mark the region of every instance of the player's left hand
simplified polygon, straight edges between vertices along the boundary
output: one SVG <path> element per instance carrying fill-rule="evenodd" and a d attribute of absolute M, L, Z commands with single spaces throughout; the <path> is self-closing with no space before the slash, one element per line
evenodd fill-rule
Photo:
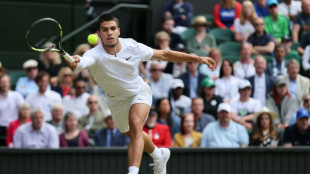
<path fill-rule="evenodd" d="M 213 71 L 215 68 L 216 63 L 212 58 L 208 57 L 202 57 L 201 61 L 198 63 L 202 64 L 206 64 L 208 67 L 209 68 Z"/>

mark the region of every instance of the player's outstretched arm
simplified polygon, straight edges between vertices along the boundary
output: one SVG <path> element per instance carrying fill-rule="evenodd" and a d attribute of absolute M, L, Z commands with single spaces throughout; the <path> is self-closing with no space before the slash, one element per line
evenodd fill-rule
<path fill-rule="evenodd" d="M 68 66 L 73 69 L 76 69 L 80 61 L 80 57 L 78 56 L 71 56 L 74 60 L 74 62 L 72 63 L 69 62 L 65 59 L 64 59 Z"/>
<path fill-rule="evenodd" d="M 197 62 L 201 64 L 205 64 L 212 70 L 214 70 L 215 66 L 215 62 L 212 58 L 208 57 L 201 57 L 194 55 L 188 54 L 186 53 L 169 50 L 159 50 L 153 49 L 154 53 L 152 58 L 164 61 L 179 62 Z"/>

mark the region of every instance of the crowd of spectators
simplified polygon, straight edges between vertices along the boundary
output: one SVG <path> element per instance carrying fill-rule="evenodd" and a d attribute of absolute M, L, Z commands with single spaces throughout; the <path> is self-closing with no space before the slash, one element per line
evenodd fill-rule
<path fill-rule="evenodd" d="M 213 9 L 214 25 L 203 15 L 194 16 L 194 7 L 189 3 L 182 0 L 174 0 L 166 3 L 163 9 L 161 30 L 150 36 L 152 42 L 150 46 L 156 49 L 169 49 L 212 58 L 216 61 L 216 67 L 213 72 L 205 66 L 195 62 L 177 63 L 152 60 L 140 63 L 139 74 L 151 87 L 153 94 L 153 105 L 143 128 L 158 147 L 206 147 L 287 146 L 310 145 L 310 78 L 310 35 L 309 28 L 310 0 L 285 0 L 281 4 L 276 0 L 258 0 L 254 4 L 247 0 L 240 3 L 234 0 L 221 0 Z M 130 139 L 120 132 L 113 121 L 113 116 L 107 107 L 105 93 L 92 78 L 88 70 L 71 70 L 62 62 L 59 54 L 55 52 L 47 52 L 39 55 L 37 60 L 29 59 L 21 66 L 27 75 L 18 79 L 15 89 L 12 89 L 10 76 L 6 74 L 5 65 L 0 64 L 0 142 L 2 146 L 18 148 L 42 148 L 110 146 L 128 146 Z M 240 43 L 239 60 L 233 61 L 234 55 L 222 57 L 221 45 L 209 31 L 211 26 L 234 31 L 234 42 Z M 89 49 L 99 44 L 94 45 L 82 44 L 77 47 L 74 54 L 81 55 Z M 191 27 L 195 30 L 195 34 L 185 40 L 181 39 L 180 34 Z"/>

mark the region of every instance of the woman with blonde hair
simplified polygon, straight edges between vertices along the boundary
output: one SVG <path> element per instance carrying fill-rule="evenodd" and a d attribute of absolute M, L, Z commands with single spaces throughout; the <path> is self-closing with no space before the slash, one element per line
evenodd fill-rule
<path fill-rule="evenodd" d="M 253 25 L 255 20 L 257 19 L 257 15 L 252 2 L 248 0 L 242 2 L 242 11 L 240 15 L 240 18 L 235 19 L 234 23 L 235 29 L 235 40 L 240 42 L 244 42 L 247 41 L 248 36 L 254 32 L 255 30 Z"/>
<path fill-rule="evenodd" d="M 73 74 L 72 70 L 68 67 L 62 67 L 59 72 L 57 78 L 58 76 L 58 85 L 56 86 L 52 86 L 52 90 L 56 91 L 57 92 L 63 97 L 69 94 L 70 91 L 73 84 Z"/>
<path fill-rule="evenodd" d="M 242 7 L 240 3 L 235 0 L 221 0 L 221 2 L 220 3 L 215 5 L 213 11 L 214 20 L 216 27 L 229 29 L 234 30 L 234 20 L 240 16 L 241 9 Z"/>

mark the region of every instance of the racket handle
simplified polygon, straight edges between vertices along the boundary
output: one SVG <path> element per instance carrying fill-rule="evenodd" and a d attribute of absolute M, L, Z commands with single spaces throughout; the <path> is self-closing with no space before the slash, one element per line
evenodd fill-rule
<path fill-rule="evenodd" d="M 62 55 L 68 62 L 73 63 L 74 61 L 74 59 L 66 52 Z"/>

